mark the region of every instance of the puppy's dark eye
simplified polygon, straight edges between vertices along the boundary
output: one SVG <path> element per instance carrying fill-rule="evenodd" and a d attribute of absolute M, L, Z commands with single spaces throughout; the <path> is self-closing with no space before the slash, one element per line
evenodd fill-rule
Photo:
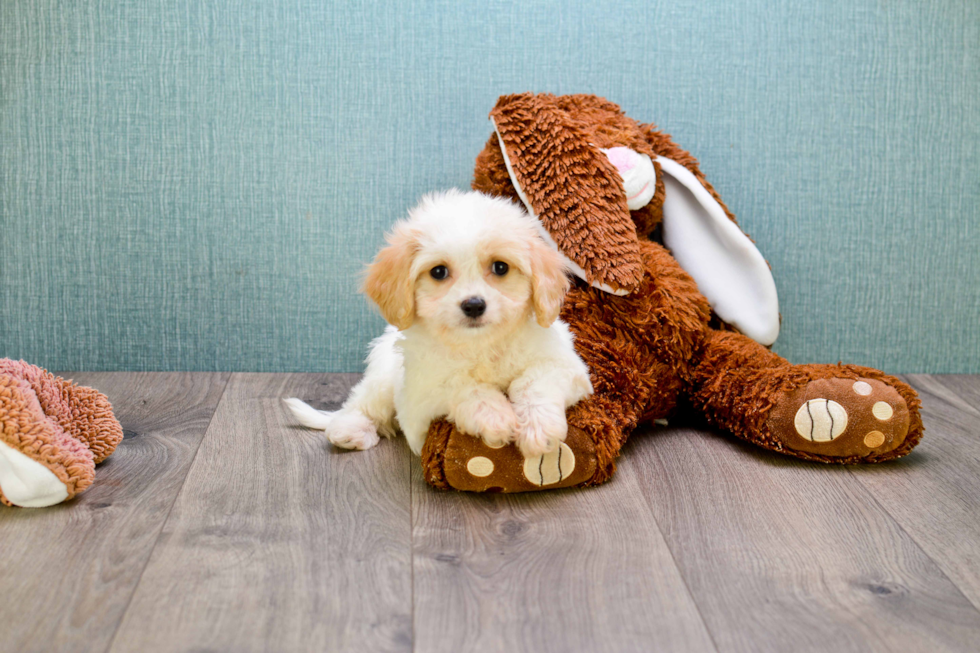
<path fill-rule="evenodd" d="M 435 267 L 430 270 L 430 276 L 437 280 L 443 280 L 447 277 L 449 272 L 447 267 L 443 265 L 440 265 Z"/>
<path fill-rule="evenodd" d="M 507 263 L 500 261 L 495 261 L 492 265 L 492 273 L 498 276 L 502 276 L 506 275 L 509 270 L 509 266 Z"/>

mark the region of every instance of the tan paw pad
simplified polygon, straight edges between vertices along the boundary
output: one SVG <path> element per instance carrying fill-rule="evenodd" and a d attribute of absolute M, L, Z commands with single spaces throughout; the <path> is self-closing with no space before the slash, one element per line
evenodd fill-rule
<path fill-rule="evenodd" d="M 558 483 L 563 479 L 569 477 L 575 469 L 575 456 L 571 449 L 564 443 L 560 443 L 557 449 L 544 455 L 525 459 L 524 465 L 524 476 L 532 483 L 539 486 L 552 485 Z"/>
<path fill-rule="evenodd" d="M 855 393 L 861 396 L 869 396 L 873 391 L 872 386 L 868 383 L 864 381 L 857 381 L 853 383 L 852 388 Z"/>
<path fill-rule="evenodd" d="M 798 434 L 808 440 L 815 442 L 828 442 L 840 436 L 846 428 L 848 419 L 847 413 L 843 407 L 837 402 L 823 398 L 816 398 L 808 401 L 800 407 L 795 416 L 794 425 Z"/>
<path fill-rule="evenodd" d="M 472 475 L 478 477 L 486 477 L 493 473 L 494 469 L 494 464 L 490 459 L 482 456 L 477 456 L 470 459 L 467 463 L 467 471 Z"/>
<path fill-rule="evenodd" d="M 871 431 L 864 436 L 864 443 L 868 448 L 873 449 L 881 446 L 885 440 L 885 435 L 880 431 Z"/>
<path fill-rule="evenodd" d="M 872 409 L 872 413 L 877 420 L 882 421 L 888 421 L 893 416 L 894 412 L 893 408 L 888 403 L 881 401 L 874 403 Z"/>

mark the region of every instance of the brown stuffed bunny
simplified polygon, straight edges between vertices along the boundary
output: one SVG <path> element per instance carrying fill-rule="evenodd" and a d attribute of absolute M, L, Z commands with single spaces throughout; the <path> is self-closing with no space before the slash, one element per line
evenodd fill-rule
<path fill-rule="evenodd" d="M 630 432 L 640 423 L 671 416 L 683 399 L 716 426 L 767 449 L 813 461 L 845 463 L 879 462 L 907 455 L 923 434 L 917 394 L 908 385 L 877 370 L 853 365 L 793 365 L 767 349 L 778 336 L 779 320 L 775 286 L 767 264 L 701 173 L 695 159 L 653 126 L 634 122 L 610 101 L 590 95 L 557 96 L 531 93 L 501 97 L 490 115 L 496 130 L 477 159 L 473 189 L 521 202 L 540 222 L 543 232 L 564 256 L 576 277 L 560 314 L 575 335 L 577 351 L 589 367 L 595 393 L 568 410 L 569 436 L 557 450 L 540 458 L 525 460 L 514 445 L 492 450 L 479 439 L 457 431 L 445 420 L 433 423 L 421 457 L 427 481 L 435 487 L 477 491 L 521 491 L 602 483 L 614 473 L 616 457 Z M 649 238 L 658 226 L 662 228 L 663 246 Z"/>

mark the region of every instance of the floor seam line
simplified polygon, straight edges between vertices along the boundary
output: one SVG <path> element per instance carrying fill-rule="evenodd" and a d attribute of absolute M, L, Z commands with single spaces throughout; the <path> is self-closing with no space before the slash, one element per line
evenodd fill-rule
<path fill-rule="evenodd" d="M 674 551 L 665 535 L 662 527 L 653 508 L 650 504 L 650 500 L 643 488 L 640 484 L 638 479 L 634 479 L 640 493 L 643 497 L 644 503 L 669 554 L 683 586 L 696 610 L 708 637 L 712 644 L 716 653 L 721 653 L 721 650 L 695 596 L 690 587 L 687 579 L 681 567 L 678 562 Z"/>
<path fill-rule="evenodd" d="M 910 533 L 893 513 L 883 504 L 879 500 L 873 490 L 866 485 L 861 477 L 849 465 L 846 470 L 850 476 L 856 480 L 860 486 L 870 497 L 876 506 L 888 516 L 902 533 L 910 539 L 924 556 L 935 565 L 940 574 L 954 587 L 974 610 L 980 613 L 980 607 L 968 596 L 964 592 L 957 582 L 953 580 L 935 558 L 927 552 L 919 540 Z M 946 389 L 966 401 L 962 396 L 947 387 Z M 927 375 L 933 377 L 938 375 Z"/>
<path fill-rule="evenodd" d="M 933 556 L 926 551 L 921 544 L 885 506 L 880 503 L 878 499 L 857 475 L 852 470 L 848 469 L 847 471 L 871 497 L 873 504 L 887 515 L 901 532 L 908 538 L 927 559 L 935 565 L 938 571 L 960 594 L 974 610 L 980 613 L 980 606 L 977 606 L 963 591 L 959 586 L 946 572 Z"/>
<path fill-rule="evenodd" d="M 204 433 L 187 468 L 187 472 L 182 480 L 179 488 L 175 493 L 166 515 L 162 522 L 159 530 L 137 580 L 133 587 L 126 605 L 121 614 L 113 634 L 104 650 L 108 652 L 112 650 L 122 624 L 134 598 L 142 582 L 142 578 L 151 561 L 163 531 L 168 523 L 177 500 L 181 494 L 202 446 L 209 432 L 215 417 L 224 399 L 229 384 L 235 373 L 229 373 L 223 384 L 219 398 L 205 428 Z"/>

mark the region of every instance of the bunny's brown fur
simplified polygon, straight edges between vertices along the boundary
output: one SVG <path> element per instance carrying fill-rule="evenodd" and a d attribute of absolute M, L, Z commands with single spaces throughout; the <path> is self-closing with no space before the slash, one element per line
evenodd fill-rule
<path fill-rule="evenodd" d="M 659 164 L 655 198 L 640 210 L 629 212 L 615 170 L 597 149 L 624 146 L 642 154 L 667 157 L 689 169 L 735 223 L 735 219 L 702 174 L 695 159 L 652 125 L 638 124 L 610 102 L 594 96 L 521 95 L 502 97 L 491 115 L 508 148 L 510 160 L 527 199 L 564 254 L 590 274 L 589 280 L 631 291 L 625 296 L 614 295 L 577 278 L 566 297 L 561 316 L 575 334 L 577 350 L 590 369 L 595 393 L 568 410 L 569 427 L 587 433 L 595 451 L 579 453 L 595 457 L 595 472 L 583 485 L 599 484 L 611 478 L 619 451 L 631 431 L 645 421 L 669 417 L 685 402 L 704 415 L 711 424 L 764 448 L 813 461 L 843 463 L 879 462 L 905 456 L 920 440 L 923 432 L 918 397 L 911 387 L 877 370 L 850 365 L 794 365 L 718 320 L 692 278 L 679 265 L 667 249 L 647 237 L 661 220 L 665 189 Z M 473 189 L 521 202 L 507 169 L 499 138 L 495 132 L 477 158 Z M 795 416 L 812 403 L 834 399 L 849 412 L 847 431 L 830 442 L 806 440 Z M 445 453 L 452 439 L 465 443 L 476 439 L 457 432 L 444 420 L 433 424 L 421 456 L 426 480 L 438 488 L 476 489 L 447 481 Z M 872 416 L 872 402 L 884 402 L 894 408 L 887 422 Z M 872 447 L 881 431 L 889 431 L 884 444 Z M 503 484 L 496 487 L 508 492 L 526 488 Z"/>

